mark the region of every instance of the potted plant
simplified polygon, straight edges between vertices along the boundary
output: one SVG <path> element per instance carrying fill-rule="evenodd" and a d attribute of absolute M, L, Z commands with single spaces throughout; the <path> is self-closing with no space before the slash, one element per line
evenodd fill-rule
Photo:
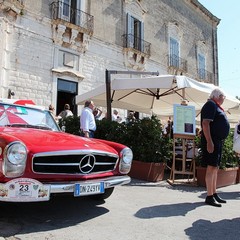
<path fill-rule="evenodd" d="M 233 130 L 231 129 L 229 134 L 227 138 L 224 142 L 223 150 L 222 155 L 222 159 L 220 167 L 218 171 L 217 184 L 217 188 L 234 184 L 237 182 L 237 177 L 239 169 L 238 166 L 239 157 L 234 153 L 233 148 Z M 201 160 L 202 160 L 201 149 L 200 137 L 196 137 L 196 145 L 198 146 L 199 150 L 199 155 L 195 158 L 197 167 L 196 168 L 197 182 L 199 186 L 205 186 L 205 180 L 206 168 L 202 167 Z"/>
<path fill-rule="evenodd" d="M 163 136 L 162 125 L 160 121 L 156 116 L 153 116 L 149 118 L 138 119 L 128 123 L 119 123 L 112 121 L 107 120 L 97 121 L 97 130 L 95 134 L 95 138 L 102 138 L 108 140 L 119 142 L 128 146 L 132 149 L 134 155 L 134 159 L 131 170 L 129 174 L 131 177 L 145 180 L 150 181 L 158 181 L 163 180 L 166 163 L 172 159 L 172 140 L 168 137 Z"/>

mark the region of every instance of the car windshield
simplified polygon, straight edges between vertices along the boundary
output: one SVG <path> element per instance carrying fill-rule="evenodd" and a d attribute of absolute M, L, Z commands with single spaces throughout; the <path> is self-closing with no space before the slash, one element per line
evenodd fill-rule
<path fill-rule="evenodd" d="M 0 126 L 21 127 L 34 128 L 50 130 L 56 131 L 60 131 L 58 124 L 57 124 L 52 115 L 48 110 L 43 110 L 33 107 L 0 103 Z"/>

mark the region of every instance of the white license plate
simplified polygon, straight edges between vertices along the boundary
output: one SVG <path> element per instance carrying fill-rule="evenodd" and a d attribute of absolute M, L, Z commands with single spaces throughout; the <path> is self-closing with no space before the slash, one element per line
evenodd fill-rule
<path fill-rule="evenodd" d="M 98 183 L 84 184 L 75 184 L 74 195 L 76 197 L 78 196 L 89 195 L 101 193 L 104 193 L 104 183 L 102 182 Z"/>
<path fill-rule="evenodd" d="M 14 179 L 4 184 L 0 184 L 0 201 L 24 202 L 44 201 L 48 201 L 49 200 L 50 192 L 50 185 L 44 185 L 38 181 L 33 179 L 25 178 L 17 178 L 19 179 Z"/>

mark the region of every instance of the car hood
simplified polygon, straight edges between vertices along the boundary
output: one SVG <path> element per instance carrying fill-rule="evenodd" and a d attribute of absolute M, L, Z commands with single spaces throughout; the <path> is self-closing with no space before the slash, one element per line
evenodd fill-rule
<path fill-rule="evenodd" d="M 62 132 L 59 132 L 43 130 L 24 128 L 5 128 L 0 132 L 3 134 L 7 137 L 7 136 L 11 138 L 11 141 L 21 141 L 25 144 L 29 151 L 34 152 L 56 151 L 71 150 L 88 150 L 103 151 L 117 154 L 117 151 L 110 146 L 101 142 L 96 139 L 85 138 L 78 136 Z"/>

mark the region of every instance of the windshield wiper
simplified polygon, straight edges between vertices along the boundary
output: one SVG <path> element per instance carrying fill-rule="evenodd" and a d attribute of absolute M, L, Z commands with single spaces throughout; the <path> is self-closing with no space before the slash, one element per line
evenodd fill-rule
<path fill-rule="evenodd" d="M 26 124 L 14 123 L 16 124 L 8 124 L 4 126 L 13 127 L 18 127 L 29 128 L 33 128 L 47 130 L 52 130 L 52 128 L 45 124 L 40 124 L 36 125 Z"/>

